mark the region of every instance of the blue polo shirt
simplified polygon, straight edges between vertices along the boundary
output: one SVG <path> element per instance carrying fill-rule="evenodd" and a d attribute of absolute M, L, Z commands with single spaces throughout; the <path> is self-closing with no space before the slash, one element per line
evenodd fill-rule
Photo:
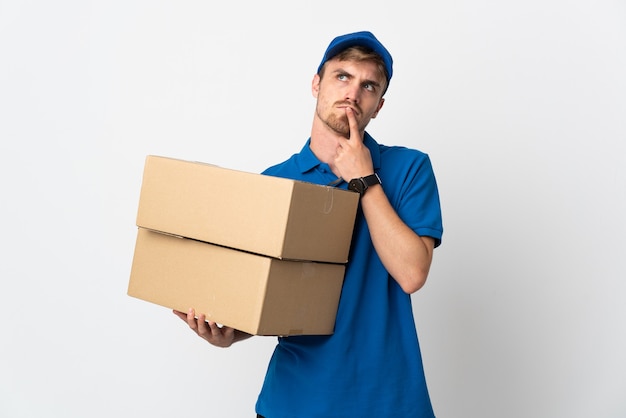
<path fill-rule="evenodd" d="M 359 208 L 333 334 L 328 336 L 301 336 L 279 337 L 256 406 L 256 412 L 269 418 L 310 418 L 382 417 L 389 418 L 434 417 L 425 379 L 418 339 L 415 327 L 410 295 L 406 294 L 385 269 L 374 249 L 364 216 Z M 419 235 L 434 237 L 437 247 L 441 242 L 443 230 L 437 185 L 428 154 L 404 147 L 379 145 L 367 132 L 363 142 L 368 148 L 388 199 L 402 220 Z M 327 164 L 320 162 L 310 149 L 310 139 L 301 151 L 284 162 L 267 169 L 264 174 L 326 185 L 338 180 Z M 336 187 L 347 188 L 346 182 L 342 181 Z"/>

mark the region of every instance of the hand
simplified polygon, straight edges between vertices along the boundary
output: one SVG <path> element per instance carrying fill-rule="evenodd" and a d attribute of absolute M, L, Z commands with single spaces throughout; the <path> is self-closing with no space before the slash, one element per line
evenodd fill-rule
<path fill-rule="evenodd" d="M 350 129 L 350 139 L 339 138 L 339 146 L 337 149 L 337 154 L 335 158 L 334 165 L 340 173 L 341 177 L 347 181 L 354 178 L 363 177 L 374 173 L 373 164 L 369 150 L 363 143 L 363 134 L 359 129 L 357 121 L 352 108 L 346 107 L 345 109 Z"/>
<path fill-rule="evenodd" d="M 236 339 L 237 330 L 225 326 L 219 327 L 216 322 L 206 321 L 206 316 L 203 314 L 199 314 L 196 320 L 194 308 L 191 308 L 186 314 L 182 312 L 174 310 L 173 313 L 186 322 L 193 331 L 199 336 L 211 344 L 215 346 L 224 348 L 229 347 L 237 340 L 242 339 L 242 338 Z"/>

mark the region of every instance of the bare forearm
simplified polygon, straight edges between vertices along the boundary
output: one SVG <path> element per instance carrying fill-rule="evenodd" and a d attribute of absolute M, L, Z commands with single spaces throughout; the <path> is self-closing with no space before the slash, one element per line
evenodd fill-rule
<path fill-rule="evenodd" d="M 362 208 L 371 234 L 373 244 L 383 264 L 390 274 L 398 283 L 406 293 L 410 294 L 416 292 L 425 284 L 431 264 L 434 245 L 434 240 L 429 237 L 420 237 L 401 220 L 387 199 L 382 186 L 378 185 L 368 189 L 361 201 Z"/>

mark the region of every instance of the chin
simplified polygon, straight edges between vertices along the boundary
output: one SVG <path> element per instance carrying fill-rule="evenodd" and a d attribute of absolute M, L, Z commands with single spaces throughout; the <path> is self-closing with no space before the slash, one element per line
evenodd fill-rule
<path fill-rule="evenodd" d="M 331 116 L 326 122 L 327 126 L 337 133 L 347 137 L 349 136 L 350 130 L 348 122 L 346 118 L 338 118 Z"/>

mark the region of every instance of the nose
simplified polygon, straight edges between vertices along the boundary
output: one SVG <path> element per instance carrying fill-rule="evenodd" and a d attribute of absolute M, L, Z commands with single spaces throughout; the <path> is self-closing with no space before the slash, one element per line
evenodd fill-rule
<path fill-rule="evenodd" d="M 351 102 L 358 103 L 360 96 L 360 87 L 359 83 L 352 82 L 347 85 L 345 93 L 345 98 L 346 100 Z"/>

